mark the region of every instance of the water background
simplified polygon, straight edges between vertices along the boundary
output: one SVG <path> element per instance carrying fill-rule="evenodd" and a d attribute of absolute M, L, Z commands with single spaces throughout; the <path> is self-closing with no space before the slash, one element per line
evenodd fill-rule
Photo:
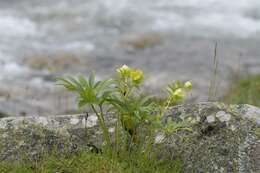
<path fill-rule="evenodd" d="M 193 96 L 204 101 L 208 95 L 209 82 L 211 78 L 214 46 L 218 42 L 219 76 L 219 93 L 221 94 L 229 82 L 231 76 L 239 71 L 244 71 L 248 73 L 260 73 L 260 0 L 254 0 L 113 0 L 61 0 L 57 1 L 49 0 L 0 0 L 0 104 L 0 110 L 16 114 L 54 114 L 75 109 L 74 98 L 69 95 L 58 90 L 50 79 L 52 76 L 83 73 L 87 74 L 94 69 L 100 79 L 113 73 L 113 68 L 125 64 L 144 69 L 148 77 L 147 87 L 156 91 L 166 83 L 177 79 L 194 81 L 195 86 Z M 35 58 L 46 59 L 52 63 L 51 59 L 64 56 L 76 57 L 75 61 L 63 62 L 60 70 L 53 70 L 57 65 L 50 65 L 46 68 L 32 68 L 26 60 Z M 137 49 L 128 44 L 140 39 L 147 39 L 154 43 L 142 49 Z"/>

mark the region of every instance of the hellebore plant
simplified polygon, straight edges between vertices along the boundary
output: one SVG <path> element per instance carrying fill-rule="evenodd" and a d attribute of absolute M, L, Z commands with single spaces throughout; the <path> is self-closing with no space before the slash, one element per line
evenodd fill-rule
<path fill-rule="evenodd" d="M 91 74 L 87 80 L 84 76 L 75 77 L 58 78 L 58 84 L 64 86 L 69 91 L 77 93 L 78 97 L 78 104 L 79 108 L 87 106 L 95 113 L 98 118 L 98 122 L 102 131 L 103 138 L 105 143 L 105 147 L 111 152 L 118 152 L 118 147 L 122 146 L 126 146 L 126 149 L 130 151 L 133 146 L 137 146 L 141 143 L 140 141 L 145 139 L 148 135 L 150 144 L 153 143 L 157 133 L 162 132 L 160 133 L 169 134 L 175 132 L 181 129 L 189 129 L 185 123 L 178 123 L 171 120 L 164 124 L 162 122 L 163 114 L 164 116 L 166 110 L 171 106 L 181 102 L 186 98 L 188 92 L 192 89 L 192 85 L 189 81 L 184 83 L 179 81 L 169 85 L 166 89 L 167 91 L 167 97 L 162 104 L 159 104 L 154 96 L 142 92 L 141 87 L 145 79 L 143 70 L 131 68 L 125 65 L 124 65 L 116 70 L 116 78 L 98 81 L 96 81 L 94 73 Z M 114 125 L 115 132 L 114 135 L 110 135 L 109 128 L 111 127 L 108 123 L 106 116 L 108 113 L 112 113 L 117 121 Z M 144 128 L 146 133 L 144 135 Z M 123 142 L 119 140 L 122 138 Z"/>

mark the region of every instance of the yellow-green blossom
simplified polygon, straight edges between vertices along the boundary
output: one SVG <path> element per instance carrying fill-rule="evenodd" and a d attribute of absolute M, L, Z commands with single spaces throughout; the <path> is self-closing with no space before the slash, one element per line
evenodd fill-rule
<path fill-rule="evenodd" d="M 180 88 L 176 90 L 175 90 L 173 94 L 173 97 L 179 100 L 180 100 L 184 99 L 185 95 L 185 92 Z"/>
<path fill-rule="evenodd" d="M 184 87 L 185 89 L 190 90 L 192 89 L 192 83 L 190 81 L 186 81 L 188 82 L 185 82 Z"/>
<path fill-rule="evenodd" d="M 138 69 L 133 69 L 135 70 L 132 70 L 130 75 L 132 80 L 133 80 L 134 83 L 139 84 L 143 81 L 144 77 L 144 75 L 143 71 L 142 71 Z"/>

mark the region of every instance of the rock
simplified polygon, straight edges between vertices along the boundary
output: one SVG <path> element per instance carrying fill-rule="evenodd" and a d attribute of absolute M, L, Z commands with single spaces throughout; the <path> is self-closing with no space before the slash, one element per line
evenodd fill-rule
<path fill-rule="evenodd" d="M 0 118 L 6 117 L 9 116 L 7 113 L 0 110 Z"/>
<path fill-rule="evenodd" d="M 218 118 L 220 122 L 226 122 L 230 121 L 231 117 L 231 115 L 230 114 L 225 112 L 226 111 L 220 111 L 216 113 L 216 117 Z"/>
<path fill-rule="evenodd" d="M 68 115 L 62 116 L 42 117 L 37 116 L 27 117 L 14 117 L 2 118 L 0 121 L 0 143 L 1 149 L 0 156 L 0 160 L 18 160 L 25 156 L 31 158 L 36 158 L 41 154 L 52 152 L 58 152 L 56 153 L 65 152 L 73 152 L 77 151 L 81 149 L 88 149 L 87 144 L 92 145 L 94 142 L 96 146 L 97 144 L 102 142 L 97 139 L 101 139 L 100 134 L 94 130 L 96 125 L 94 122 L 96 119 L 90 116 L 88 121 L 88 115 L 78 114 L 80 115 Z"/>
<path fill-rule="evenodd" d="M 207 116 L 207 121 L 208 123 L 212 123 L 215 122 L 215 116 L 213 115 L 209 115 L 211 116 Z"/>
<path fill-rule="evenodd" d="M 130 34 L 126 35 L 120 40 L 119 45 L 126 48 L 143 49 L 150 47 L 151 47 L 160 43 L 161 43 L 162 39 L 162 37 L 157 33 L 144 33 L 140 34 Z"/>
<path fill-rule="evenodd" d="M 219 103 L 207 103 L 209 102 L 190 105 L 180 105 L 169 109 L 165 115 L 164 122 L 173 119 L 176 121 L 189 120 L 191 123 L 192 132 L 180 131 L 172 135 L 158 134 L 156 137 L 155 149 L 159 145 L 164 146 L 160 152 L 165 155 L 169 155 L 179 158 L 183 161 L 184 168 L 183 172 L 212 172 L 216 173 L 221 172 L 230 173 L 237 172 L 241 173 L 260 172 L 260 125 L 257 123 L 260 119 L 260 109 L 249 105 L 227 105 Z M 1 160 L 7 160 L 20 159 L 22 153 L 27 153 L 28 156 L 34 157 L 41 153 L 50 152 L 54 150 L 62 152 L 76 152 L 83 149 L 89 149 L 89 146 L 94 146 L 98 148 L 102 145 L 102 137 L 97 125 L 97 118 L 93 115 L 64 115 L 66 116 L 30 117 L 10 117 L 0 119 L 0 144 L 1 148 L 0 157 Z M 110 133 L 114 133 L 114 129 L 110 127 Z M 161 144 L 162 141 L 166 141 L 165 143 Z"/>
<path fill-rule="evenodd" d="M 167 151 L 171 151 L 172 154 L 178 155 L 184 161 L 184 172 L 212 172 L 216 173 L 220 172 L 231 173 L 236 172 L 243 173 L 256 172 L 260 171 L 260 127 L 257 123 L 260 119 L 260 109 L 249 105 L 230 105 L 230 106 L 218 103 L 201 103 L 193 105 L 185 105 L 172 108 L 165 117 L 169 118 L 178 119 L 178 118 L 185 119 L 193 118 L 195 122 L 192 126 L 193 131 L 191 133 L 179 132 L 167 138 Z"/>
<path fill-rule="evenodd" d="M 25 58 L 23 62 L 28 66 L 33 69 L 38 70 L 47 70 L 53 72 L 58 72 L 69 69 L 73 67 L 83 66 L 86 65 L 86 62 L 74 55 L 70 54 L 56 54 L 58 55 L 44 56 L 34 56 Z"/>
<path fill-rule="evenodd" d="M 233 104 L 232 109 L 235 111 L 241 114 L 243 117 L 255 120 L 258 125 L 260 125 L 260 119 L 259 115 L 260 113 L 260 109 L 254 106 L 250 105 L 246 105 L 248 104 L 242 106 L 240 105 L 234 105 Z"/>
<path fill-rule="evenodd" d="M 49 67 L 50 59 L 46 57 L 38 56 L 34 56 L 36 57 L 31 57 L 25 58 L 23 62 L 28 66 L 33 69 L 37 70 L 41 70 L 48 69 Z"/>

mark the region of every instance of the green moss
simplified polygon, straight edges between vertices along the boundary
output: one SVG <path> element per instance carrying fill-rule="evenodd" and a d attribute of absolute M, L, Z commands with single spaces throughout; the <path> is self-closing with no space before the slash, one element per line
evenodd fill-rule
<path fill-rule="evenodd" d="M 228 103 L 237 104 L 249 104 L 253 105 L 258 106 L 260 107 L 260 75 L 256 75 L 254 76 L 249 76 L 245 78 L 235 81 L 233 83 L 227 93 L 224 97 L 224 102 Z"/>

